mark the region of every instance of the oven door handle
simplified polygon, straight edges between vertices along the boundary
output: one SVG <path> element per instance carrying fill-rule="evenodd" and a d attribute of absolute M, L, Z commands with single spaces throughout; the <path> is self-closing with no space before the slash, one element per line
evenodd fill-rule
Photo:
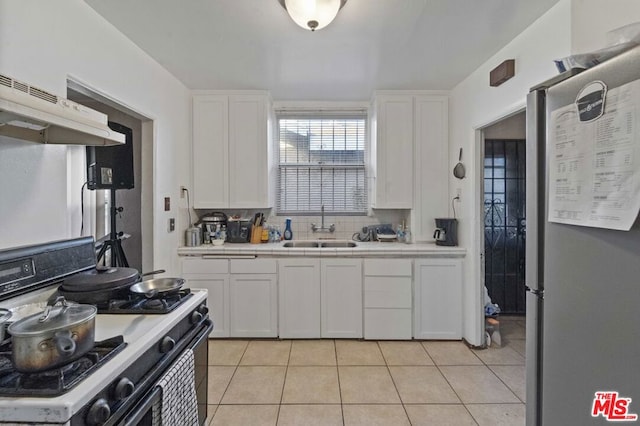
<path fill-rule="evenodd" d="M 155 404 L 160 402 L 162 397 L 162 389 L 160 386 L 156 386 L 149 395 L 146 396 L 134 409 L 132 413 L 125 419 L 124 424 L 126 426 L 130 426 L 139 424 L 143 418 L 149 411 L 150 408 Z"/>

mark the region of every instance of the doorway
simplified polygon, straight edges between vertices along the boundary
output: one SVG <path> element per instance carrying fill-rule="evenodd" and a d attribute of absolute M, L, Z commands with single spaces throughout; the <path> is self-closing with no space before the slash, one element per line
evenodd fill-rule
<path fill-rule="evenodd" d="M 484 279 L 487 290 L 492 302 L 500 307 L 501 312 L 505 314 L 526 314 L 525 291 L 525 245 L 526 225 L 525 208 L 526 186 L 526 167 L 525 114 L 521 113 L 500 122 L 484 130 L 484 162 L 483 179 L 484 221 Z"/>

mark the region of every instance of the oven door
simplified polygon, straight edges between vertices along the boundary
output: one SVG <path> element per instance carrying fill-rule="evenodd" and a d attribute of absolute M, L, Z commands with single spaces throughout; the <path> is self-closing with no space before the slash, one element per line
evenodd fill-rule
<path fill-rule="evenodd" d="M 194 352 L 195 370 L 195 382 L 198 410 L 198 421 L 200 425 L 204 425 L 207 417 L 207 403 L 208 343 L 207 338 L 213 327 L 211 320 L 207 320 L 203 324 L 196 336 L 187 344 L 183 347 L 177 349 L 175 356 L 172 356 L 171 365 L 185 350 L 190 349 Z M 139 425 L 151 425 L 160 424 L 162 401 L 162 388 L 156 383 L 150 389 L 140 400 L 135 406 L 118 425 L 130 426 Z M 159 365 L 159 368 L 167 368 L 165 367 Z"/>

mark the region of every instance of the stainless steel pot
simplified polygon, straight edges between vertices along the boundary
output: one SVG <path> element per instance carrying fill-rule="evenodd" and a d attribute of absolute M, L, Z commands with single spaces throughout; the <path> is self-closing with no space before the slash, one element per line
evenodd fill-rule
<path fill-rule="evenodd" d="M 148 298 L 163 297 L 177 293 L 185 282 L 185 280 L 181 278 L 157 278 L 140 282 L 131 286 L 130 291 L 135 294 L 142 295 Z"/>
<path fill-rule="evenodd" d="M 11 324 L 8 329 L 13 341 L 12 360 L 16 370 L 26 373 L 33 373 L 52 369 L 68 363 L 80 357 L 94 347 L 96 307 L 92 305 L 74 304 L 67 303 L 64 297 L 58 297 L 53 304 L 47 306 L 44 312 L 33 314 Z"/>

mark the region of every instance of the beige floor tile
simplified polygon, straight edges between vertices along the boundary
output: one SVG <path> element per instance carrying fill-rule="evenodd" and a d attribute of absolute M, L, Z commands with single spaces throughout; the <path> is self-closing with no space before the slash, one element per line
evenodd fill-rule
<path fill-rule="evenodd" d="M 371 341 L 337 340 L 335 341 L 338 365 L 385 365 L 385 361 L 379 348 L 377 342 Z"/>
<path fill-rule="evenodd" d="M 238 365 L 239 362 L 247 346 L 248 341 L 242 340 L 227 340 L 209 339 L 209 350 L 208 361 L 209 365 Z"/>
<path fill-rule="evenodd" d="M 432 366 L 389 366 L 392 377 L 401 399 L 404 404 L 419 403 L 459 403 L 461 402 L 445 379 L 437 368 Z"/>
<path fill-rule="evenodd" d="M 502 338 L 507 340 L 512 339 L 525 339 L 525 335 L 526 327 L 517 321 L 506 321 L 500 320 L 500 330 Z"/>
<path fill-rule="evenodd" d="M 291 345 L 291 341 L 287 340 L 280 341 L 276 340 L 272 341 L 271 340 L 265 341 L 258 340 L 256 341 L 250 341 L 239 364 L 242 365 L 282 366 L 284 366 L 288 364 Z"/>
<path fill-rule="evenodd" d="M 421 342 L 436 365 L 482 365 L 482 361 L 461 341 L 430 341 L 426 342 Z"/>
<path fill-rule="evenodd" d="M 208 404 L 219 404 L 227 388 L 236 369 L 236 367 L 226 366 L 208 366 Z"/>
<path fill-rule="evenodd" d="M 204 423 L 205 426 L 208 426 L 212 421 L 218 406 L 216 405 L 208 405 L 207 408 L 207 417 Z"/>
<path fill-rule="evenodd" d="M 407 415 L 402 405 L 343 405 L 344 426 L 387 426 L 391 425 L 395 426 L 410 425 Z"/>
<path fill-rule="evenodd" d="M 404 405 L 412 425 L 413 426 L 476 426 L 476 423 L 463 404 L 455 405 L 441 405 L 431 404 L 429 405 Z"/>
<path fill-rule="evenodd" d="M 282 401 L 283 404 L 305 403 L 308 404 L 340 404 L 340 394 L 338 380 L 337 368 L 326 366 L 290 366 L 287 371 Z"/>
<path fill-rule="evenodd" d="M 525 402 L 526 396 L 525 378 L 526 374 L 525 366 L 490 366 L 489 368 L 511 389 L 522 402 Z"/>
<path fill-rule="evenodd" d="M 475 355 L 483 361 L 487 365 L 525 365 L 525 358 L 520 354 L 510 347 L 506 346 L 507 347 L 491 347 L 487 349 L 474 350 Z"/>
<path fill-rule="evenodd" d="M 513 392 L 503 384 L 489 368 L 485 366 L 444 366 L 439 369 L 453 388 L 463 403 L 515 403 L 519 401 Z"/>
<path fill-rule="evenodd" d="M 211 424 L 213 426 L 272 426 L 276 425 L 279 407 L 278 405 L 221 405 L 218 408 Z"/>
<path fill-rule="evenodd" d="M 522 339 L 515 339 L 511 340 L 508 340 L 504 346 L 509 347 L 524 357 L 525 355 L 526 357 L 526 340 Z"/>
<path fill-rule="evenodd" d="M 379 342 L 379 346 L 388 365 L 411 365 L 415 366 L 424 365 L 433 365 L 433 361 L 429 357 L 420 342 L 410 342 L 389 341 L 385 342 Z"/>
<path fill-rule="evenodd" d="M 335 345 L 333 340 L 295 340 L 292 343 L 289 365 L 310 365 L 319 366 L 336 365 L 336 358 Z"/>
<path fill-rule="evenodd" d="M 237 369 L 222 399 L 222 404 L 280 404 L 282 392 L 285 377 L 286 367 L 266 366 L 240 366 Z"/>
<path fill-rule="evenodd" d="M 277 425 L 282 426 L 343 426 L 341 405 L 281 405 Z"/>
<path fill-rule="evenodd" d="M 367 366 L 338 366 L 341 395 L 343 404 L 391 404 L 400 403 L 399 397 L 392 380 L 387 367 Z"/>
<path fill-rule="evenodd" d="M 478 424 L 480 426 L 525 426 L 525 404 L 470 404 L 466 406 Z"/>

